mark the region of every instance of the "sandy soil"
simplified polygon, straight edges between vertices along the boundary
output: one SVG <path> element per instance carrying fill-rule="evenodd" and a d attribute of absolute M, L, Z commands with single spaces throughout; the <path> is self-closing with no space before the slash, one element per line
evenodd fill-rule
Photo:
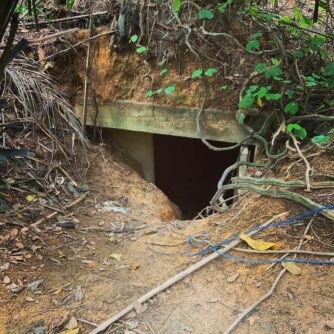
<path fill-rule="evenodd" d="M 153 185 L 147 183 L 118 159 L 106 148 L 96 148 L 92 154 L 92 164 L 89 176 L 90 196 L 67 216 L 67 221 L 75 223 L 76 229 L 59 228 L 54 225 L 54 221 L 43 224 L 40 231 L 8 224 L 1 230 L 1 268 L 0 333 L 38 333 L 38 327 L 45 328 L 45 333 L 61 333 L 69 318 L 73 316 L 77 319 L 80 333 L 88 333 L 94 327 L 81 320 L 99 323 L 137 299 L 152 288 L 163 282 L 199 259 L 198 257 L 184 257 L 186 237 L 202 231 L 208 233 L 211 242 L 217 242 L 233 234 L 264 222 L 275 215 L 286 211 L 288 218 L 307 210 L 283 200 L 274 200 L 248 194 L 240 204 L 226 213 L 195 221 L 178 221 L 172 205 L 164 194 Z M 269 290 L 282 267 L 278 264 L 271 270 L 267 270 L 268 265 L 244 264 L 225 259 L 219 258 L 159 295 L 115 324 L 105 333 L 154 333 L 158 334 L 205 333 L 222 333 L 238 316 L 240 311 L 248 307 Z M 333 267 L 329 266 L 314 266 L 301 264 L 302 276 L 285 273 L 273 295 L 235 329 L 234 333 L 325 333 L 334 331 Z M 324 251 L 333 251 L 333 227 L 319 216 L 315 219 L 309 234 L 309 241 L 302 249 Z M 309 219 L 305 219 L 302 224 L 269 231 L 261 234 L 261 238 L 280 243 L 280 249 L 293 248 L 297 245 Z M 259 256 L 233 252 L 237 256 L 251 258 L 272 258 L 277 256 Z M 33 292 L 28 284 L 40 279 L 44 280 Z M 324 168 L 324 160 L 319 159 L 314 161 L 315 168 Z M 192 253 L 206 245 L 202 244 L 199 248 L 191 248 Z M 332 158 L 325 157 L 330 167 Z M 105 212 L 111 208 L 119 212 Z"/>

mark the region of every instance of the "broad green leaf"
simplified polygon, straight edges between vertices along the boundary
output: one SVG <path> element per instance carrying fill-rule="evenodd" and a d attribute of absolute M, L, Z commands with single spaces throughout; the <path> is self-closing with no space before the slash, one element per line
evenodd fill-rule
<path fill-rule="evenodd" d="M 257 93 L 258 94 L 256 94 L 259 99 L 261 99 L 266 96 L 267 92 L 268 94 L 268 89 L 265 87 L 261 87 Z"/>
<path fill-rule="evenodd" d="M 254 104 L 255 100 L 254 96 L 250 94 L 246 94 L 240 101 L 239 104 L 239 108 L 244 109 L 248 108 Z"/>
<path fill-rule="evenodd" d="M 233 2 L 233 0 L 228 0 L 224 3 L 218 3 L 217 7 L 218 11 L 222 14 L 224 14 L 228 6 L 230 6 Z"/>
<path fill-rule="evenodd" d="M 272 66 L 266 70 L 264 74 L 266 78 L 279 77 L 282 73 L 281 69 L 277 66 Z"/>
<path fill-rule="evenodd" d="M 282 95 L 278 93 L 270 93 L 266 94 L 265 98 L 269 101 L 273 100 L 277 101 L 281 99 L 282 97 Z"/>
<path fill-rule="evenodd" d="M 292 124 L 288 124 L 287 128 L 287 132 L 293 134 L 298 138 L 303 139 L 307 136 L 307 132 L 305 128 L 304 128 L 298 124 L 294 123 L 290 123 Z"/>
<path fill-rule="evenodd" d="M 326 135 L 320 135 L 316 136 L 311 139 L 312 143 L 317 144 L 321 144 L 327 142 L 330 138 L 330 136 Z"/>
<path fill-rule="evenodd" d="M 292 99 L 294 92 L 294 91 L 289 89 L 285 91 L 285 95 L 286 95 L 291 99 Z"/>
<path fill-rule="evenodd" d="M 138 39 L 138 35 L 132 35 L 130 39 L 131 44 L 132 43 L 136 43 Z"/>
<path fill-rule="evenodd" d="M 253 93 L 260 87 L 257 85 L 251 85 L 246 92 L 247 93 Z"/>
<path fill-rule="evenodd" d="M 299 107 L 298 103 L 294 102 L 291 102 L 287 104 L 284 108 L 284 112 L 290 114 L 290 115 L 294 115 L 298 112 L 299 108 Z"/>
<path fill-rule="evenodd" d="M 249 41 L 246 45 L 246 49 L 249 53 L 250 52 L 254 50 L 258 50 L 260 47 L 260 42 L 257 40 L 253 40 Z"/>
<path fill-rule="evenodd" d="M 172 5 L 172 11 L 174 14 L 178 14 L 179 10 L 180 12 L 181 4 L 181 0 L 173 0 Z"/>
<path fill-rule="evenodd" d="M 206 76 L 211 77 L 217 72 L 217 69 L 215 68 L 210 68 L 206 70 L 205 73 Z"/>
<path fill-rule="evenodd" d="M 199 69 L 195 70 L 192 74 L 192 79 L 194 79 L 198 78 L 202 75 L 203 71 L 202 69 Z"/>
<path fill-rule="evenodd" d="M 140 54 L 141 54 L 147 51 L 147 48 L 144 46 L 139 46 L 136 50 L 137 53 Z"/>
<path fill-rule="evenodd" d="M 165 68 L 161 70 L 160 73 L 161 76 L 165 74 L 165 72 L 166 74 L 168 70 Z"/>
<path fill-rule="evenodd" d="M 168 95 L 172 94 L 175 90 L 175 86 L 172 85 L 170 86 L 165 89 L 165 93 Z"/>
<path fill-rule="evenodd" d="M 298 51 L 294 51 L 292 54 L 292 56 L 296 59 L 300 59 L 304 57 L 304 52 L 300 50 L 296 50 Z"/>
<path fill-rule="evenodd" d="M 199 20 L 200 19 L 208 19 L 210 20 L 214 18 L 214 14 L 211 10 L 205 9 L 200 9 L 198 13 Z"/>
<path fill-rule="evenodd" d="M 154 94 L 155 93 L 151 90 L 150 90 L 146 92 L 145 97 L 152 97 Z"/>
<path fill-rule="evenodd" d="M 262 73 L 266 70 L 266 65 L 262 63 L 257 63 L 255 67 L 257 71 L 257 72 Z"/>
<path fill-rule="evenodd" d="M 260 32 L 255 32 L 257 33 L 253 33 L 251 36 L 252 39 L 256 39 L 262 36 L 262 33 Z"/>
<path fill-rule="evenodd" d="M 334 74 L 334 62 L 332 62 L 327 65 L 326 66 L 324 69 L 324 74 L 327 76 L 333 76 Z"/>

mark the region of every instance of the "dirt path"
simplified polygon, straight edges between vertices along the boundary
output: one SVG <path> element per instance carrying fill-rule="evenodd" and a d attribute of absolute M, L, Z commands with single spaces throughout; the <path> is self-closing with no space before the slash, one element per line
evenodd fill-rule
<path fill-rule="evenodd" d="M 262 223 L 278 213 L 288 211 L 290 217 L 306 210 L 282 201 L 249 196 L 242 206 L 237 207 L 228 213 L 197 221 L 177 221 L 171 203 L 155 186 L 146 183 L 132 170 L 100 151 L 96 154 L 91 174 L 90 197 L 75 209 L 69 220 L 76 225 L 76 229 L 59 228 L 45 222 L 39 233 L 31 229 L 7 227 L 2 231 L 2 236 L 9 236 L 4 246 L 18 242 L 24 245 L 15 255 L 2 253 L 2 269 L 0 333 L 61 333 L 69 318 L 73 316 L 77 319 L 81 334 L 95 328 L 85 322 L 99 323 L 126 306 L 151 289 L 199 259 L 163 253 L 184 253 L 186 236 L 202 231 L 208 233 L 213 243 L 237 232 Z M 238 317 L 239 313 L 268 291 L 281 268 L 279 264 L 267 272 L 267 265 L 243 264 L 220 258 L 159 295 L 121 321 L 116 323 L 107 333 L 150 333 L 154 334 L 209 333 L 222 333 Z M 235 333 L 324 333 L 332 331 L 334 316 L 333 267 L 301 265 L 302 276 L 285 273 L 274 295 L 236 328 Z M 304 249 L 325 250 L 329 251 L 333 248 L 331 237 L 333 228 L 320 219 L 313 224 L 317 237 L 310 232 L 310 240 Z M 281 242 L 282 249 L 296 246 L 305 228 L 304 224 L 262 235 L 265 239 Z M 166 246 L 152 245 L 154 252 L 148 246 L 149 240 Z M 27 284 L 43 279 L 35 289 Z M 174 248 L 168 244 L 178 244 Z"/>

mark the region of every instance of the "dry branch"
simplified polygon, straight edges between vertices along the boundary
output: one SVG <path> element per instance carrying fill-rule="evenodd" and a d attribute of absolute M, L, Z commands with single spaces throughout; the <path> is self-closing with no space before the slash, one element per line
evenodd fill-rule
<path fill-rule="evenodd" d="M 97 334 L 107 329 L 111 325 L 118 320 L 136 308 L 137 305 L 145 302 L 174 284 L 180 281 L 192 273 L 206 265 L 211 262 L 215 259 L 219 257 L 221 252 L 225 253 L 237 246 L 241 241 L 239 239 L 232 242 L 227 246 L 223 248 L 219 249 L 219 251 L 211 254 L 203 258 L 203 259 L 177 274 L 173 277 L 169 279 L 162 284 L 153 289 L 146 294 L 139 298 L 136 302 L 132 303 L 115 315 L 108 319 L 102 323 L 96 328 L 92 330 L 89 334 Z M 270 224 L 276 220 L 280 217 L 286 215 L 286 212 L 275 216 L 262 225 L 258 230 L 250 233 L 247 235 L 253 235 L 255 234 L 264 227 Z"/>

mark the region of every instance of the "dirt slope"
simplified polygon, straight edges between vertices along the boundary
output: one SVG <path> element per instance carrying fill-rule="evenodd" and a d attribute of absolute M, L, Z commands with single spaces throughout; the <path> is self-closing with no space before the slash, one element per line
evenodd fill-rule
<path fill-rule="evenodd" d="M 237 206 L 224 214 L 196 221 L 178 221 L 169 200 L 154 185 L 148 184 L 107 150 L 98 148 L 94 152 L 89 176 L 91 192 L 90 197 L 67 217 L 67 221 L 76 223 L 76 230 L 57 227 L 51 222 L 43 224 L 39 233 L 33 230 L 8 225 L 1 231 L 3 252 L 1 256 L 2 276 L 0 313 L 1 333 L 38 333 L 37 328 L 44 328 L 46 333 L 61 333 L 61 325 L 72 315 L 77 319 L 99 323 L 120 310 L 149 290 L 198 260 L 197 257 L 175 256 L 185 252 L 185 242 L 188 236 L 205 231 L 210 237 L 210 242 L 217 242 L 233 234 L 264 222 L 273 216 L 288 211 L 286 217 L 291 217 L 307 210 L 288 202 L 249 195 Z M 281 268 L 279 264 L 267 272 L 268 265 L 243 264 L 220 258 L 159 295 L 142 307 L 138 315 L 132 312 L 128 318 L 116 323 L 107 333 L 177 333 L 221 333 L 235 320 L 239 313 L 268 291 Z M 258 308 L 255 313 L 237 327 L 235 333 L 326 333 L 331 330 L 334 318 L 333 303 L 333 268 L 329 266 L 314 266 L 301 264 L 302 273 L 299 277 L 288 273 L 284 275 L 272 297 Z M 314 221 L 304 250 L 333 251 L 333 226 L 318 216 Z M 273 230 L 260 234 L 266 241 L 280 242 L 280 248 L 293 248 L 297 245 L 309 219 L 304 219 L 300 225 Z M 20 242 L 25 246 L 15 255 L 8 253 L 10 244 Z M 87 333 L 94 327 L 79 320 L 80 333 Z M 242 257 L 264 259 L 278 256 L 261 256 L 239 253 L 232 254 Z M 45 280 L 33 291 L 26 285 L 40 279 Z M 324 160 L 316 159 L 313 163 L 316 168 L 324 168 Z M 191 253 L 203 247 L 205 243 L 197 247 L 190 247 Z M 3 263 L 9 263 L 7 270 Z M 19 287 L 14 289 L 13 282 Z"/>

